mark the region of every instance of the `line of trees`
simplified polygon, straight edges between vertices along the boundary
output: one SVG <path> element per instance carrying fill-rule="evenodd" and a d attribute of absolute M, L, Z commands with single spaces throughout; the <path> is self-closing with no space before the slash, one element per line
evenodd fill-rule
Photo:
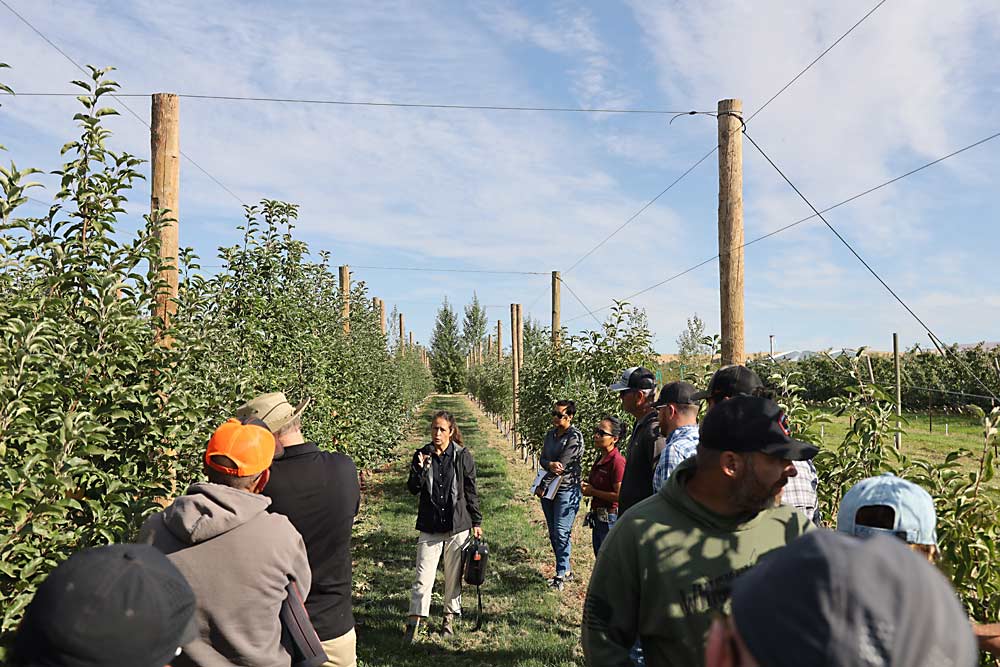
<path fill-rule="evenodd" d="M 103 119 L 115 111 L 101 107 L 101 98 L 118 87 L 96 68 L 81 86 L 80 137 L 65 146 L 60 186 L 45 214 L 33 218 L 18 215 L 30 192 L 41 198 L 42 189 L 29 181 L 31 172 L 11 165 L 0 170 L 0 422 L 0 653 L 38 584 L 54 566 L 82 547 L 133 539 L 144 518 L 201 477 L 201 457 L 210 432 L 248 398 L 266 391 L 284 391 L 292 401 L 312 398 L 304 417 L 305 432 L 322 446 L 346 452 L 364 467 L 384 460 L 410 420 L 415 407 L 431 391 L 431 378 L 415 349 L 391 353 L 363 282 L 352 287 L 350 335 L 343 333 L 339 280 L 326 252 L 313 259 L 308 247 L 292 235 L 297 207 L 270 199 L 246 208 L 241 242 L 220 250 L 221 270 L 209 277 L 200 272 L 197 257 L 187 248 L 179 256 L 180 287 L 176 313 L 167 324 L 154 315 L 155 297 L 163 288 L 156 232 L 169 212 L 154 212 L 133 236 L 116 232 L 141 160 L 113 150 Z"/>

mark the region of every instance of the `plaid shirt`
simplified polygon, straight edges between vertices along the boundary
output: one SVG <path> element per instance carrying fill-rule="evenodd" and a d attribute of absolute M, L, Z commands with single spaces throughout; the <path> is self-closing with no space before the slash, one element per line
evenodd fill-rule
<path fill-rule="evenodd" d="M 659 458 L 653 477 L 653 489 L 658 492 L 678 464 L 695 454 L 699 440 L 699 431 L 697 425 L 680 426 L 672 432 Z"/>
<path fill-rule="evenodd" d="M 794 506 L 805 514 L 809 520 L 813 522 L 817 506 L 817 497 L 818 477 L 814 466 L 811 460 L 793 462 L 797 471 L 797 476 L 789 478 L 783 492 L 782 504 Z"/>

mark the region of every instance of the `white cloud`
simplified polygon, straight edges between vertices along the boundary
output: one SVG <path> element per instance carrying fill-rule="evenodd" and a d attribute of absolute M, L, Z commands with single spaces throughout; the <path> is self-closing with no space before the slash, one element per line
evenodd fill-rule
<path fill-rule="evenodd" d="M 553 17 L 547 22 L 518 10 L 512 2 L 500 0 L 476 4 L 476 10 L 482 21 L 499 35 L 510 41 L 527 43 L 563 58 L 571 78 L 573 91 L 582 106 L 627 107 L 632 97 L 622 85 L 622 75 L 614 62 L 614 53 L 598 34 L 594 17 L 587 9 L 566 2 L 556 3 L 552 8 Z"/>
<path fill-rule="evenodd" d="M 98 5 L 57 0 L 37 0 L 18 9 L 80 62 L 119 65 L 124 90 L 385 101 L 626 106 L 638 99 L 709 109 L 719 97 L 742 96 L 750 113 L 868 9 L 874 0 L 816 3 L 630 2 L 635 26 L 609 28 L 594 11 L 567 3 L 539 7 L 489 0 L 466 12 L 449 3 L 293 5 L 138 1 Z M 716 132 L 711 118 L 607 118 L 491 112 L 457 112 L 182 100 L 182 148 L 248 202 L 265 195 L 301 203 L 300 234 L 316 248 L 331 248 L 336 262 L 456 265 L 540 271 L 566 268 L 708 150 Z M 817 205 L 824 207 L 982 135 L 999 120 L 987 104 L 1000 88 L 992 56 L 1000 44 L 1000 12 L 991 0 L 974 0 L 954 6 L 914 0 L 905 6 L 887 3 L 749 125 L 751 133 Z M 961 300 L 921 299 L 936 274 L 955 292 L 966 282 L 988 284 L 983 253 L 994 244 L 987 214 L 957 254 L 940 213 L 969 200 L 990 201 L 1000 163 L 986 147 L 831 213 L 830 220 L 949 334 L 988 330 L 993 319 Z M 747 349 L 762 349 L 772 328 L 804 341 L 874 338 L 907 318 L 816 220 L 748 249 Z M 714 157 L 566 278 L 590 307 L 600 307 L 715 254 Z M 547 322 L 547 279 L 361 273 L 380 294 L 422 307 L 448 293 L 458 306 L 477 288 L 486 303 L 539 300 L 534 312 Z M 0 138 L 18 164 L 57 168 L 57 148 L 74 135 L 72 99 L 21 98 L 0 108 Z M 667 351 L 693 311 L 718 330 L 717 263 L 712 263 L 637 299 L 647 310 L 661 350 Z M 233 242 L 242 211 L 215 185 L 187 163 L 182 166 L 182 241 L 208 254 L 214 244 Z M 22 91 L 61 91 L 79 72 L 7 14 L 0 21 L 13 70 L 1 80 Z M 746 237 L 750 238 L 806 216 L 808 210 L 745 141 Z M 124 115 L 111 121 L 115 146 L 145 156 L 149 135 L 140 123 Z M 625 58 L 651 59 L 657 80 L 643 80 L 646 70 Z M 149 190 L 138 185 L 131 210 L 144 211 Z M 149 99 L 129 97 L 127 103 L 147 118 Z M 564 292 L 566 318 L 583 311 Z M 432 313 L 414 316 L 413 326 L 430 328 Z"/>
<path fill-rule="evenodd" d="M 903 6 L 888 2 L 775 101 L 747 129 L 815 203 L 836 201 L 903 171 L 899 168 L 959 147 L 979 123 L 963 117 L 983 88 L 982 73 L 968 64 L 977 57 L 988 56 L 1000 43 L 995 34 L 987 39 L 975 39 L 983 14 L 997 15 L 995 3 L 984 0 L 944 8 L 931 0 L 916 0 Z M 638 0 L 631 4 L 658 65 L 660 85 L 678 99 L 699 101 L 741 96 L 748 116 L 873 5 L 867 0 L 831 4 L 771 2 L 737 5 L 717 1 L 677 3 L 669 6 Z M 748 202 L 786 196 L 787 187 L 745 141 Z M 857 209 L 879 213 L 871 202 Z M 905 231 L 911 231 L 925 221 L 914 221 Z M 886 201 L 885 194 L 868 201 Z M 850 223 L 861 223 L 855 214 Z"/>

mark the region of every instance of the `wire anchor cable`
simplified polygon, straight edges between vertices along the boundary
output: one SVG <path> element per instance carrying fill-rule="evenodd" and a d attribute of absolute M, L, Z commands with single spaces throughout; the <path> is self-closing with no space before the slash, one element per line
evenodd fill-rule
<path fill-rule="evenodd" d="M 823 215 L 762 149 L 757 143 L 746 131 L 746 127 L 744 122 L 743 127 L 743 134 L 782 178 L 822 221 L 826 226 L 856 258 L 878 281 L 909 314 L 914 318 L 933 340 L 941 340 L 933 331 L 914 311 L 888 284 Z M 987 385 L 979 378 L 965 361 L 956 355 L 952 355 L 980 385 L 996 399 L 998 398 Z"/>
<path fill-rule="evenodd" d="M 995 139 L 1000 138 L 1000 131 L 990 135 L 908 171 L 849 197 L 822 210 L 822 214 L 844 206 L 906 178 Z M 621 301 L 627 301 L 655 289 L 676 279 L 719 258 L 717 254 L 681 272 L 625 297 Z M 743 248 L 777 235 L 816 218 L 818 214 L 814 213 L 777 229 L 773 230 L 744 243 Z M 577 320 L 585 316 L 585 314 L 566 319 L 567 323 Z M 597 309 L 593 312 L 600 312 L 612 306 L 608 305 Z"/>
<path fill-rule="evenodd" d="M 603 324 L 590 308 L 587 306 L 560 274 L 559 282 L 567 288 L 571 294 L 580 304 L 595 321 L 600 326 Z"/>
<path fill-rule="evenodd" d="M 24 17 L 13 8 L 4 0 L 0 0 L 2 5 L 68 61 L 83 73 L 88 75 L 91 74 Z M 247 204 L 241 198 L 182 150 L 178 152 L 181 156 L 218 186 L 245 207 Z M 121 99 L 122 95 L 107 94 L 118 103 L 148 129 L 152 129 L 147 122 Z"/>

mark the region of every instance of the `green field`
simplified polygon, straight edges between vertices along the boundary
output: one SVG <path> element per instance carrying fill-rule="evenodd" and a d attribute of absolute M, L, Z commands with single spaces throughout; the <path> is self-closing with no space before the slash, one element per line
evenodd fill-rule
<path fill-rule="evenodd" d="M 549 591 L 544 578 L 553 575 L 553 561 L 539 504 L 528 492 L 534 472 L 519 462 L 491 422 L 463 396 L 432 396 L 413 432 L 398 448 L 393 462 L 376 472 L 366 483 L 362 510 L 355 531 L 354 555 L 355 561 L 354 584 L 359 656 L 362 665 L 404 667 L 409 665 L 554 667 L 583 665 L 579 637 L 580 614 L 593 559 L 588 532 L 578 519 L 574 533 L 573 569 L 577 577 L 561 594 Z M 414 528 L 417 500 L 404 487 L 412 450 L 428 441 L 426 431 L 431 412 L 444 408 L 455 414 L 468 446 L 476 457 L 484 534 L 491 550 L 489 579 L 483 589 L 486 620 L 481 631 L 472 632 L 475 616 L 475 589 L 466 586 L 463 597 L 464 618 L 459 624 L 454 639 L 440 636 L 442 574 L 438 573 L 430 626 L 434 632 L 413 646 L 404 645 L 402 639 L 413 575 L 417 533 Z"/>
<path fill-rule="evenodd" d="M 927 412 L 923 413 L 904 413 L 902 445 L 903 452 L 909 456 L 924 459 L 933 462 L 943 462 L 948 453 L 961 449 L 969 450 L 958 460 L 962 465 L 970 469 L 978 465 L 979 456 L 983 446 L 982 424 L 972 417 L 954 414 L 944 415 L 936 412 L 933 416 L 933 431 Z M 848 417 L 831 417 L 831 423 L 825 424 L 822 445 L 826 447 L 836 447 L 842 440 L 849 428 Z M 830 414 L 825 409 L 816 411 Z M 946 423 L 948 432 L 946 436 Z"/>

